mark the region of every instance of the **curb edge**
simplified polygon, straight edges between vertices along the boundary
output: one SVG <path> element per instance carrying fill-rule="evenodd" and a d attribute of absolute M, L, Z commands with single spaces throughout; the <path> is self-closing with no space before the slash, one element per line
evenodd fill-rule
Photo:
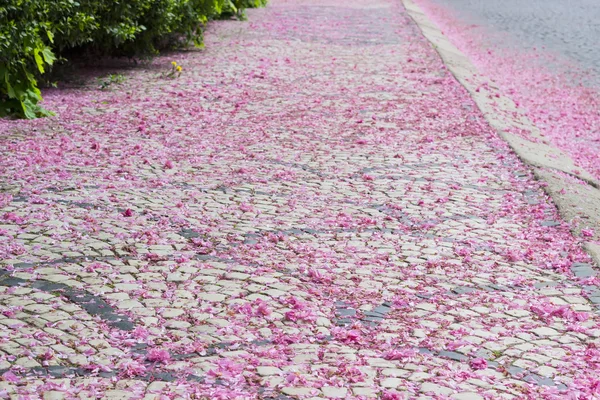
<path fill-rule="evenodd" d="M 580 221 L 585 220 L 597 229 L 594 239 L 600 240 L 600 185 L 590 173 L 576 166 L 573 160 L 559 149 L 549 144 L 535 124 L 526 117 L 510 98 L 490 92 L 483 84 L 494 89 L 493 82 L 488 82 L 479 75 L 477 69 L 471 62 L 442 32 L 436 24 L 430 20 L 418 5 L 412 0 L 401 0 L 408 14 L 439 55 L 445 65 L 455 78 L 468 92 L 488 123 L 511 148 L 522 161 L 531 168 L 536 178 L 547 184 L 545 191 L 552 198 L 561 216 L 571 224 L 573 234 L 583 240 L 583 248 L 592 258 L 596 264 L 600 266 L 600 244 L 582 238 Z M 564 193 L 563 189 L 572 187 L 572 183 L 559 173 L 564 173 L 585 183 L 581 188 L 585 193 L 577 195 Z M 508 132 L 509 128 L 527 129 L 536 142 L 527 140 Z M 492 106 L 492 102 L 499 104 L 499 111 Z"/>

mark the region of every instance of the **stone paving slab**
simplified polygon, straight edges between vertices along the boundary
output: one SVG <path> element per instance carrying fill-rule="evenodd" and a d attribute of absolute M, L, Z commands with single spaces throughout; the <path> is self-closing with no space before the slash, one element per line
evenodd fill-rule
<path fill-rule="evenodd" d="M 397 1 L 275 1 L 266 8 L 249 12 L 249 22 L 225 21 L 212 23 L 206 35 L 207 50 L 175 54 L 185 71 L 176 81 L 157 78 L 157 70 L 169 64 L 170 58 L 158 58 L 152 66 L 130 71 L 124 84 L 111 91 L 82 88 L 50 92 L 45 98 L 60 114 L 52 120 L 3 123 L 0 208 L 0 398 L 194 398 L 198 399 L 399 398 L 559 398 L 597 395 L 600 291 L 594 265 L 529 170 L 489 126 L 463 87 L 458 84 Z"/>

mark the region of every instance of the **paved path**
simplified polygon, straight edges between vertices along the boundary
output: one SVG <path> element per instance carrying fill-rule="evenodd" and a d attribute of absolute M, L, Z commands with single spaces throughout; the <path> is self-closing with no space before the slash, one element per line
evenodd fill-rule
<path fill-rule="evenodd" d="M 160 57 L 151 67 L 131 71 L 122 87 L 101 91 L 92 86 L 48 92 L 46 106 L 61 113 L 57 119 L 1 124 L 0 256 L 3 260 L 0 283 L 0 397 L 25 398 L 149 398 L 272 399 L 303 398 L 565 398 L 566 393 L 588 399 L 598 392 L 600 295 L 590 262 L 530 173 L 487 126 L 463 88 L 456 83 L 396 1 L 274 0 L 268 8 L 249 13 L 250 22 L 215 22 L 207 35 L 207 50 Z M 185 69 L 178 80 L 160 78 L 174 57 Z"/>

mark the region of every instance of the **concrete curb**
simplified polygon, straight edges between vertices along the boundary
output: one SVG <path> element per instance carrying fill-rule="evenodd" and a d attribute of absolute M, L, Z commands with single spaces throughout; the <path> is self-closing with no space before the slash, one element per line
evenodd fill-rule
<path fill-rule="evenodd" d="M 451 42 L 412 0 L 402 0 L 404 6 L 423 34 L 431 43 L 455 78 L 466 88 L 490 125 L 509 145 L 524 163 L 530 166 L 536 178 L 547 183 L 546 190 L 557 206 L 562 217 L 571 224 L 573 233 L 582 238 L 581 229 L 592 226 L 595 231 L 595 237 L 585 239 L 584 247 L 598 265 L 600 265 L 600 245 L 588 240 L 600 240 L 600 183 L 588 172 L 576 166 L 573 160 L 559 149 L 552 146 L 541 134 L 538 128 L 519 110 L 511 99 L 498 94 L 494 90 L 493 84 L 483 78 L 468 58 L 459 50 Z M 533 141 L 527 140 L 508 132 L 513 128 L 529 131 Z M 583 182 L 579 185 L 573 183 L 573 177 Z"/>

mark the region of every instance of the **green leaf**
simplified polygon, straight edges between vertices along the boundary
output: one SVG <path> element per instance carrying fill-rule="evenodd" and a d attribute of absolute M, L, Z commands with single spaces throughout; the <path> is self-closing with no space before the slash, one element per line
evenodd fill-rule
<path fill-rule="evenodd" d="M 45 47 L 41 52 L 45 61 L 48 65 L 53 65 L 53 64 L 56 59 L 56 58 L 52 51 L 49 47 Z"/>
<path fill-rule="evenodd" d="M 44 67 L 44 62 L 41 55 L 40 54 L 40 49 L 35 49 L 33 55 L 34 53 L 34 58 L 39 71 L 43 74 L 45 72 Z"/>
<path fill-rule="evenodd" d="M 38 116 L 37 115 L 35 111 L 36 105 L 31 102 L 31 101 L 27 99 L 20 101 L 24 117 L 28 119 L 34 119 Z"/>
<path fill-rule="evenodd" d="M 2 65 L 0 65 L 0 81 L 4 81 L 6 90 L 6 94 L 7 94 L 9 98 L 14 98 L 16 97 L 14 91 L 14 90 L 10 82 L 9 75 L 7 68 Z"/>
<path fill-rule="evenodd" d="M 237 12 L 237 8 L 233 3 L 231 0 L 227 0 L 226 2 L 228 9 L 228 11 L 235 13 Z"/>
<path fill-rule="evenodd" d="M 37 107 L 37 113 L 39 117 L 44 117 L 57 115 L 54 112 L 47 110 L 39 106 L 35 106 Z"/>
<path fill-rule="evenodd" d="M 7 93 L 10 99 L 11 98 L 15 98 L 17 97 L 15 92 L 13 88 L 8 81 L 6 81 L 7 89 Z"/>
<path fill-rule="evenodd" d="M 31 99 L 31 101 L 37 103 L 37 101 L 41 100 L 42 99 L 41 92 L 37 87 L 31 87 L 27 89 L 26 88 L 25 93 L 27 98 Z"/>

